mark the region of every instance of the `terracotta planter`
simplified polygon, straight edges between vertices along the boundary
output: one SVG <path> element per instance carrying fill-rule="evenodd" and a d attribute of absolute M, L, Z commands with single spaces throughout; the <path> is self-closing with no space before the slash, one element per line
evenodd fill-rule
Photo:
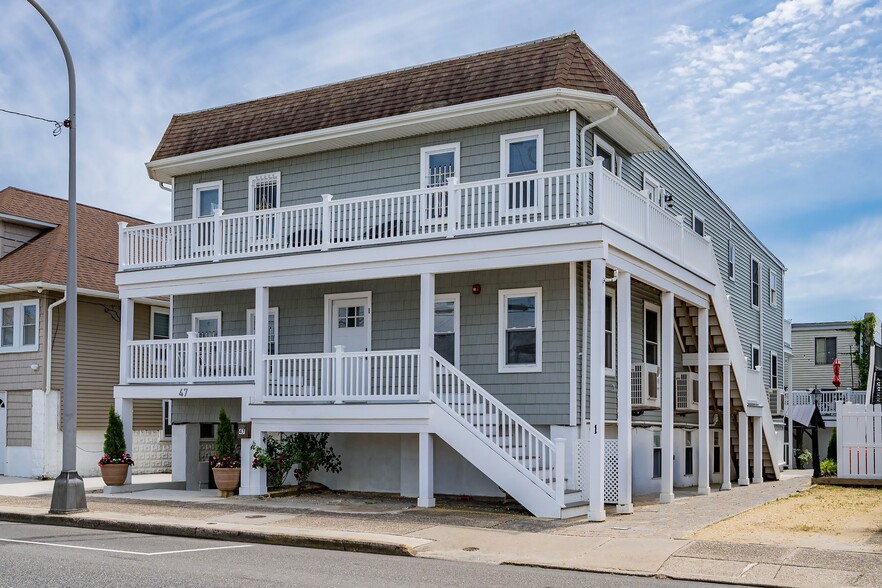
<path fill-rule="evenodd" d="M 110 486 L 120 486 L 124 485 L 129 472 L 130 464 L 104 464 L 101 468 L 101 474 L 105 485 Z"/>
<path fill-rule="evenodd" d="M 215 484 L 218 490 L 224 492 L 233 492 L 239 487 L 240 481 L 240 468 L 213 468 Z"/>

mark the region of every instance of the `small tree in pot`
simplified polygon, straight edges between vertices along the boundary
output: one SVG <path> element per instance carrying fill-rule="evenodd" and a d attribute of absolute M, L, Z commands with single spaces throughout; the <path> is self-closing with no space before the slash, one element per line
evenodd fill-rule
<path fill-rule="evenodd" d="M 220 408 L 219 421 L 216 437 L 216 454 L 211 456 L 210 463 L 214 476 L 215 483 L 219 491 L 223 493 L 232 493 L 238 488 L 240 481 L 240 457 L 232 424 L 224 408 Z"/>
<path fill-rule="evenodd" d="M 120 486 L 124 484 L 128 476 L 129 468 L 135 464 L 127 451 L 122 420 L 112 406 L 109 411 L 108 422 L 103 445 L 103 457 L 98 461 L 104 483 L 109 486 Z"/>

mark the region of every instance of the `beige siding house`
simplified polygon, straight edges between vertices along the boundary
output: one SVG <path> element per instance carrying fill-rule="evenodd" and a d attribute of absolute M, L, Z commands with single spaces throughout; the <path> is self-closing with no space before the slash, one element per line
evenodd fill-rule
<path fill-rule="evenodd" d="M 817 387 L 821 389 L 833 389 L 833 361 L 838 358 L 841 364 L 840 375 L 842 389 L 855 389 L 859 387 L 859 375 L 857 367 L 853 365 L 853 358 L 852 354 L 855 350 L 854 333 L 850 322 L 835 322 L 797 323 L 792 324 L 792 339 L 793 355 L 792 374 L 794 390 L 809 390 Z"/>
<path fill-rule="evenodd" d="M 66 201 L 10 187 L 0 191 L 0 475 L 36 477 L 55 476 L 60 469 L 64 348 L 67 217 Z M 113 402 L 113 386 L 119 382 L 120 303 L 114 280 L 117 258 L 117 222 L 142 225 L 142 221 L 80 204 L 77 211 L 80 225 L 78 368 L 77 468 L 82 475 L 97 475 L 108 411 Z M 170 466 L 170 450 L 162 429 L 162 404 L 158 401 L 138 401 L 134 410 L 136 472 L 166 471 Z M 168 328 L 168 304 L 164 301 L 138 300 L 135 307 L 133 336 L 138 339 L 161 338 Z"/>

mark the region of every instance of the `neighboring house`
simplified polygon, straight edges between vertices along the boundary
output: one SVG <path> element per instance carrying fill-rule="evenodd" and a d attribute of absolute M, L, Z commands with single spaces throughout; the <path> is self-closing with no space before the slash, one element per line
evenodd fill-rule
<path fill-rule="evenodd" d="M 8 186 L 0 192 L 0 474 L 29 477 L 55 476 L 60 472 L 64 349 L 65 293 L 67 253 L 67 201 Z M 140 220 L 84 205 L 78 205 L 78 353 L 77 470 L 84 475 L 97 475 L 109 407 L 113 406 L 113 387 L 119 375 L 120 307 L 114 275 L 116 271 L 118 223 L 143 224 Z M 134 409 L 135 446 L 136 472 L 167 471 L 170 465 L 170 443 L 162 440 L 161 401 L 139 401 Z M 168 336 L 168 303 L 140 300 L 135 306 L 134 329 L 142 338 Z"/>
<path fill-rule="evenodd" d="M 766 393 L 783 375 L 783 265 L 658 133 L 633 90 L 573 33 L 563 36 L 238 104 L 174 116 L 148 166 L 148 174 L 172 191 L 173 217 L 168 223 L 123 229 L 119 284 L 126 332 L 131 332 L 132 298 L 172 296 L 172 339 L 159 345 L 131 340 L 115 395 L 124 411 L 134 399 L 172 400 L 173 477 L 199 488 L 198 444 L 224 406 L 235 421 L 251 423 L 250 437 L 242 440 L 242 464 L 250 464 L 252 440 L 261 444 L 264 432 L 330 431 L 344 470 L 315 478 L 334 488 L 401 493 L 431 507 L 434 493 L 500 496 L 507 492 L 538 516 L 603 518 L 604 501 L 630 512 L 634 494 L 652 493 L 669 502 L 675 486 L 728 487 L 777 477 L 781 458 Z M 240 492 L 254 496 L 267 491 L 264 473 L 245 467 Z"/>

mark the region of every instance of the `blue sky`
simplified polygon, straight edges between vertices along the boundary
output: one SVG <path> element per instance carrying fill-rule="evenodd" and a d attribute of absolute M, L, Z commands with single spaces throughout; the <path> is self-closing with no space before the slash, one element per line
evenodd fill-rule
<path fill-rule="evenodd" d="M 788 267 L 785 288 L 786 315 L 798 321 L 853 319 L 870 310 L 882 314 L 882 103 L 882 2 L 878 0 L 794 0 L 783 2 L 682 0 L 676 4 L 622 0 L 602 3 L 501 1 L 418 3 L 412 1 L 344 2 L 43 0 L 70 43 L 79 79 L 79 200 L 156 221 L 169 219 L 169 197 L 147 178 L 143 164 L 150 157 L 171 115 L 531 40 L 575 30 L 634 87 L 660 131 Z M 60 119 L 67 113 L 64 62 L 49 29 L 24 0 L 0 0 L 6 33 L 0 37 L 0 107 Z M 66 139 L 52 136 L 50 125 L 0 114 L 0 186 L 12 185 L 54 195 L 66 195 Z"/>

